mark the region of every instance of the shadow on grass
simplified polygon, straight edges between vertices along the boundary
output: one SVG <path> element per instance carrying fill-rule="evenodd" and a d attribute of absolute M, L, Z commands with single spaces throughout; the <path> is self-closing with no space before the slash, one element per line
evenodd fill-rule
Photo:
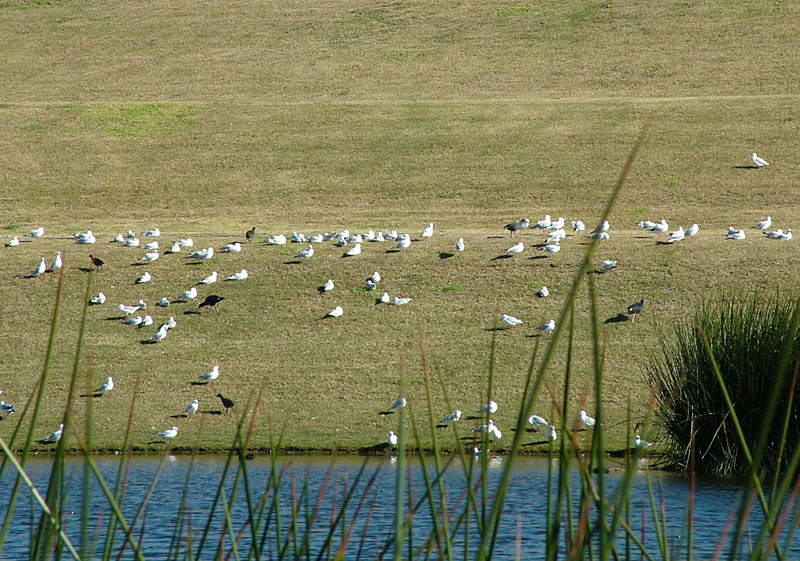
<path fill-rule="evenodd" d="M 439 258 L 443 260 L 448 259 L 454 257 L 454 253 L 442 252 L 440 253 L 439 254 Z"/>
<path fill-rule="evenodd" d="M 504 254 L 496 256 L 492 259 L 493 261 L 500 260 L 510 259 L 514 257 L 513 256 L 512 254 Z"/>
<path fill-rule="evenodd" d="M 759 167 L 754 165 L 736 165 L 738 166 L 733 166 L 732 169 L 759 169 Z"/>
<path fill-rule="evenodd" d="M 629 321 L 629 317 L 623 313 L 618 313 L 617 315 L 606 319 L 603 323 L 605 324 L 620 323 Z"/>
<path fill-rule="evenodd" d="M 183 312 L 183 315 L 202 315 L 202 313 L 198 310 L 187 310 Z"/>

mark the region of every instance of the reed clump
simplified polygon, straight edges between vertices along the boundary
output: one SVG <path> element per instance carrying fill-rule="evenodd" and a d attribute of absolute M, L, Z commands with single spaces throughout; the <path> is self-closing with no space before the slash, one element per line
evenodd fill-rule
<path fill-rule="evenodd" d="M 657 394 L 664 444 L 673 468 L 688 469 L 692 440 L 696 449 L 695 468 L 698 472 L 725 475 L 742 475 L 752 468 L 746 450 L 761 450 L 761 466 L 768 471 L 787 470 L 800 440 L 800 425 L 787 420 L 797 418 L 800 406 L 794 398 L 795 377 L 800 356 L 800 337 L 797 332 L 798 294 L 766 294 L 751 292 L 720 295 L 701 304 L 689 318 L 675 325 L 673 339 L 667 339 L 657 357 L 648 368 L 649 379 Z"/>

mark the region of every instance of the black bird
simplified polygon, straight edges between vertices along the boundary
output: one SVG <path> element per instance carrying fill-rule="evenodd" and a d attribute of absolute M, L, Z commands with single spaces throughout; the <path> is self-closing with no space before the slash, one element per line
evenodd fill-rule
<path fill-rule="evenodd" d="M 644 298 L 639 301 L 627 307 L 627 312 L 632 315 L 632 322 L 635 321 L 635 316 L 641 313 L 644 307 Z"/>
<path fill-rule="evenodd" d="M 530 222 L 527 218 L 523 218 L 518 221 L 512 222 L 505 225 L 504 228 L 511 232 L 511 237 L 513 237 L 514 233 L 526 228 L 529 226 Z"/>
<path fill-rule="evenodd" d="M 90 254 L 89 257 L 91 262 L 95 267 L 97 269 L 102 266 L 104 265 L 104 261 L 101 259 Z"/>
<path fill-rule="evenodd" d="M 256 227 L 254 225 L 252 228 L 245 233 L 246 240 L 249 241 L 255 236 L 256 231 Z"/>
<path fill-rule="evenodd" d="M 216 394 L 220 399 L 225 409 L 226 414 L 230 409 L 234 408 L 235 404 L 231 399 L 225 397 L 220 393 Z"/>
<path fill-rule="evenodd" d="M 206 306 L 211 306 L 218 313 L 216 306 L 219 302 L 223 301 L 226 298 L 213 294 L 206 297 L 202 303 L 200 303 L 199 308 Z"/>

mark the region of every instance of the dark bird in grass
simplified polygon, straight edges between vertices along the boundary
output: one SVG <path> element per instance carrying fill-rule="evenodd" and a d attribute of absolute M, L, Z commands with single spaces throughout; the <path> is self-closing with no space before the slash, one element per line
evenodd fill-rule
<path fill-rule="evenodd" d="M 226 298 L 213 294 L 206 297 L 202 303 L 200 303 L 199 308 L 206 306 L 211 306 L 214 310 L 218 312 L 216 305 Z"/>
<path fill-rule="evenodd" d="M 635 316 L 642 312 L 645 302 L 643 298 L 639 301 L 627 307 L 627 312 L 632 315 L 632 322 L 635 322 Z"/>
<path fill-rule="evenodd" d="M 92 265 L 97 269 L 104 265 L 105 262 L 101 259 L 90 254 L 89 257 Z"/>
<path fill-rule="evenodd" d="M 530 222 L 527 218 L 523 218 L 518 221 L 510 222 L 503 227 L 511 232 L 511 238 L 517 232 L 523 229 L 528 228 Z"/>
<path fill-rule="evenodd" d="M 246 240 L 249 241 L 255 236 L 256 231 L 256 227 L 254 225 L 252 228 L 245 233 Z"/>
<path fill-rule="evenodd" d="M 231 409 L 234 408 L 235 404 L 231 399 L 224 397 L 221 393 L 217 393 L 217 397 L 219 397 L 224 408 L 226 413 Z"/>

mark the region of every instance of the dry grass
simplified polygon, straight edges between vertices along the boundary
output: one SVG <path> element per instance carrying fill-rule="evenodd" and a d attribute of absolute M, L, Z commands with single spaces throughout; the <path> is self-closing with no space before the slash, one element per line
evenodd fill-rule
<path fill-rule="evenodd" d="M 447 5 L 343 2 L 319 6 L 252 3 L 72 3 L 0 2 L 0 26 L 7 52 L 0 91 L 0 154 L 4 163 L 0 204 L 0 226 L 9 238 L 43 223 L 49 237 L 0 252 L 2 283 L 0 378 L 5 398 L 21 406 L 42 366 L 56 279 L 24 279 L 41 256 L 66 253 L 65 299 L 45 423 L 55 425 L 68 383 L 90 251 L 105 258 L 109 266 L 94 276 L 94 287 L 109 294 L 109 304 L 91 310 L 84 364 L 96 383 L 112 374 L 118 388 L 97 402 L 97 445 L 110 448 L 120 443 L 136 377 L 143 379 L 135 421 L 136 443 L 144 444 L 152 426 L 159 431 L 197 395 L 203 410 L 220 409 L 213 395 L 219 390 L 244 405 L 263 382 L 274 424 L 287 423 L 287 441 L 308 448 L 353 448 L 381 441 L 394 421 L 375 414 L 395 399 L 400 363 L 408 360 L 412 403 L 422 397 L 418 324 L 462 410 L 475 410 L 485 389 L 491 326 L 501 312 L 525 319 L 525 327 L 498 333 L 496 393 L 502 407 L 497 424 L 511 421 L 534 344 L 531 327 L 556 315 L 581 254 L 580 240 L 568 240 L 553 258 L 491 260 L 511 245 L 500 229 L 508 220 L 550 214 L 595 221 L 636 134 L 647 120 L 652 130 L 612 216 L 612 239 L 597 257 L 619 259 L 619 270 L 598 277 L 601 318 L 611 317 L 642 296 L 649 302 L 640 322 L 606 325 L 608 414 L 621 421 L 629 396 L 640 414 L 649 398 L 641 365 L 669 322 L 703 296 L 740 286 L 797 286 L 798 257 L 792 242 L 778 243 L 753 235 L 741 243 L 722 240 L 728 223 L 746 227 L 771 213 L 778 227 L 791 227 L 799 214 L 796 185 L 797 90 L 799 47 L 791 28 L 800 8 L 787 2 L 754 7 L 748 3 L 636 5 L 580 2 Z M 367 244 L 359 258 L 340 259 L 342 251 L 324 244 L 309 264 L 285 264 L 300 247 L 275 248 L 254 241 L 239 255 L 220 255 L 205 266 L 187 265 L 185 255 L 165 256 L 150 267 L 132 267 L 142 252 L 105 244 L 116 233 L 159 225 L 166 241 L 191 234 L 198 245 L 219 248 L 255 224 L 261 233 L 396 229 L 417 234 L 430 219 L 436 222 L 438 235 L 405 254 L 385 254 L 386 245 Z M 142 333 L 111 320 L 117 303 L 173 298 L 214 268 L 226 276 L 244 267 L 252 273 L 249 281 L 214 286 L 226 299 L 218 314 L 184 315 L 188 304 L 157 311 L 156 324 L 171 313 L 180 325 L 161 345 L 141 347 Z M 701 223 L 697 241 L 659 247 L 632 224 L 664 216 L 674 226 Z M 208 448 L 231 443 L 234 419 L 207 415 L 181 422 L 181 442 L 188 447 L 201 423 Z M 405 308 L 372 306 L 375 297 L 356 290 L 373 270 L 380 270 L 386 291 L 415 299 Z M 590 361 L 586 310 L 581 310 L 576 364 L 589 382 Z M 214 391 L 188 385 L 216 362 L 224 372 Z M 64 236 L 89 228 L 100 234 L 97 247 L 74 246 Z M 742 169 L 754 149 L 775 164 L 766 170 Z M 338 281 L 334 294 L 319 298 L 315 289 L 329 277 Z M 468 243 L 464 254 L 441 260 L 460 236 Z M 338 302 L 346 311 L 337 321 L 318 319 Z M 135 287 L 133 281 L 146 268 L 155 276 L 152 284 Z M 266 413 L 256 434 L 258 446 L 267 443 Z M 573 396 L 575 405 L 592 392 L 578 383 Z M 543 283 L 553 294 L 543 301 L 532 296 Z M 551 382 L 559 396 L 561 356 Z M 12 416 L 0 425 L 4 437 L 14 425 Z"/>

